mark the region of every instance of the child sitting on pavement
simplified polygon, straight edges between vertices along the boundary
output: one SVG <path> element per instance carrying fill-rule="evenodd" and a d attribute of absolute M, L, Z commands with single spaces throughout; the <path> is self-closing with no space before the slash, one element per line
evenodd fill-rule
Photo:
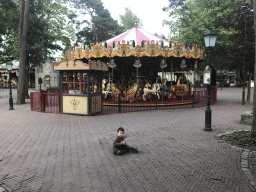
<path fill-rule="evenodd" d="M 130 147 L 128 144 L 127 146 L 123 136 L 124 134 L 124 129 L 121 127 L 119 127 L 117 131 L 117 136 L 113 143 L 113 153 L 116 155 L 121 155 L 125 153 L 131 152 L 138 153 L 139 149 L 138 148 Z"/>

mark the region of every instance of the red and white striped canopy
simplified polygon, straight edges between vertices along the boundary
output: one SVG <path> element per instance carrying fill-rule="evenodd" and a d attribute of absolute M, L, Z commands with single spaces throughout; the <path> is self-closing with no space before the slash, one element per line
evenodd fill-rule
<path fill-rule="evenodd" d="M 142 46 L 141 45 L 141 43 L 144 39 L 146 42 L 154 40 L 155 42 L 158 41 L 160 45 L 161 42 L 159 41 L 163 41 L 164 42 L 164 46 L 169 46 L 169 41 L 162 39 L 161 38 L 151 34 L 147 32 L 142 29 L 138 28 L 136 24 L 133 28 L 121 34 L 106 41 L 107 42 L 107 46 L 113 46 L 113 42 L 116 41 L 116 42 L 120 41 L 121 43 L 124 39 L 125 41 L 125 42 L 134 40 L 135 42 L 135 46 L 138 45 Z"/>

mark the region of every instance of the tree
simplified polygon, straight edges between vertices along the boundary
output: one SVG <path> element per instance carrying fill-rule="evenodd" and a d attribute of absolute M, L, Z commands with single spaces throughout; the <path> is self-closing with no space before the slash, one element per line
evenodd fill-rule
<path fill-rule="evenodd" d="M 143 26 L 142 22 L 138 16 L 132 12 L 130 8 L 123 8 L 125 9 L 125 13 L 122 15 L 120 15 L 121 23 L 121 25 L 125 28 L 123 29 L 128 30 L 134 27 L 135 23 L 136 23 L 138 27 L 142 27 Z"/>
<path fill-rule="evenodd" d="M 256 63 L 254 63 L 254 90 L 253 107 L 253 117 L 251 131 L 251 135 L 252 137 L 256 137 L 256 87 L 255 83 L 256 71 Z M 256 42 L 256 33 L 255 35 L 256 31 L 256 12 L 254 11 L 254 15 L 253 13 L 254 19 L 254 32 L 255 44 Z M 253 0 L 253 10 L 254 10 L 256 10 L 256 0 Z M 254 54 L 256 58 L 256 44 L 254 48 L 255 53 Z"/>
<path fill-rule="evenodd" d="M 75 21 L 73 22 L 81 24 L 85 24 L 87 25 L 81 29 L 83 30 L 78 31 L 76 35 L 78 37 L 77 38 L 76 42 L 79 43 L 90 44 L 94 42 L 99 42 L 104 41 L 110 38 L 123 32 L 123 28 L 119 25 L 117 21 L 112 18 L 108 10 L 104 8 L 103 3 L 99 0 L 77 0 L 74 4 L 74 6 L 80 13 L 85 19 L 82 21 Z M 72 15 L 72 18 L 77 18 L 78 15 Z M 86 16 L 89 15 L 89 17 Z"/>
<path fill-rule="evenodd" d="M 253 39 L 252 20 L 247 19 L 247 42 L 244 46 L 244 36 L 245 32 L 244 27 L 244 18 L 241 17 L 241 6 L 246 2 L 243 0 L 242 1 L 236 0 L 228 0 L 224 1 L 218 0 L 207 0 L 209 1 L 201 0 L 185 1 L 179 0 L 169 0 L 170 4 L 167 10 L 171 9 L 170 16 L 177 19 L 174 21 L 164 21 L 166 25 L 169 25 L 171 32 L 176 35 L 172 39 L 172 41 L 179 41 L 183 42 L 188 46 L 199 43 L 200 47 L 204 47 L 203 36 L 211 25 L 218 34 L 215 50 L 214 49 L 215 59 L 214 65 L 217 69 L 234 70 L 240 69 L 243 64 L 244 47 L 246 47 L 246 69 L 252 71 L 249 67 L 255 61 L 251 51 L 253 48 L 249 46 L 253 41 L 249 39 Z M 174 9 L 176 5 L 179 9 Z"/>
<path fill-rule="evenodd" d="M 1 6 L 4 6 L 1 10 L 0 17 L 1 21 L 0 22 L 0 39 L 2 39 L 3 44 L 0 44 L 1 50 L 0 62 L 5 62 L 9 60 L 20 59 L 18 91 L 18 95 L 17 102 L 20 104 L 25 103 L 24 95 L 28 95 L 28 80 L 26 80 L 28 74 L 28 70 L 31 65 L 35 66 L 43 62 L 48 58 L 52 59 L 53 54 L 58 50 L 62 50 L 61 43 L 66 46 L 71 45 L 70 36 L 74 36 L 74 31 L 72 27 L 67 26 L 66 18 L 65 15 L 68 15 L 68 9 L 66 4 L 64 4 L 70 0 L 31 0 L 27 1 L 23 0 L 12 0 L 8 1 L 0 0 Z M 20 29 L 16 27 L 20 23 Z M 29 8 L 29 13 L 25 13 Z M 24 7 L 28 5 L 27 9 Z M 2 20 L 7 22 L 1 22 Z M 23 77 L 24 73 L 26 77 Z M 24 81 L 25 85 L 22 85 Z"/>
<path fill-rule="evenodd" d="M 225 50 L 226 56 L 225 60 L 230 69 L 240 70 L 242 75 L 241 75 L 244 85 L 245 81 L 249 80 L 247 95 L 247 103 L 251 102 L 250 101 L 250 85 L 251 77 L 253 74 L 253 68 L 255 60 L 254 52 L 255 40 L 254 36 L 253 4 L 252 0 L 249 3 L 244 0 L 238 3 L 234 8 L 234 14 L 237 15 L 233 18 L 229 18 L 219 17 L 218 19 L 221 23 L 221 25 L 227 29 L 233 28 L 233 33 L 227 34 L 228 38 L 232 40 L 228 46 L 227 45 Z"/>
<path fill-rule="evenodd" d="M 16 0 L 12 0 L 8 1 L 4 0 L 0 0 L 0 52 L 0 64 L 5 63 L 12 60 L 17 59 L 19 53 L 18 42 L 18 32 L 17 23 L 19 23 L 19 15 L 17 14 L 19 11 L 19 5 L 18 7 L 19 2 Z"/>
<path fill-rule="evenodd" d="M 27 41 L 29 18 L 30 0 L 20 0 L 20 16 L 19 35 L 19 76 L 18 80 L 17 97 L 17 104 L 25 104 L 25 84 L 26 64 L 26 57 L 27 45 Z"/>
<path fill-rule="evenodd" d="M 158 33 L 154 33 L 154 35 L 168 41 L 168 39 L 169 38 L 165 37 L 165 35 L 161 34 L 162 35 L 158 35 Z"/>
<path fill-rule="evenodd" d="M 210 26 L 214 28 L 214 31 L 218 33 L 218 44 L 226 44 L 228 40 L 226 34 L 231 32 L 228 31 L 220 25 L 220 22 L 216 20 L 220 16 L 227 18 L 234 17 L 233 8 L 239 0 L 228 0 L 224 1 L 218 0 L 207 0 L 209 1 L 201 0 L 186 1 L 184 0 L 169 0 L 170 4 L 167 10 L 171 10 L 169 17 L 175 18 L 175 21 L 172 20 L 170 21 L 165 20 L 164 23 L 170 27 L 171 32 L 176 35 L 171 39 L 174 41 L 180 41 L 185 43 L 189 46 L 194 44 L 198 44 L 204 48 L 204 44 L 203 35 L 208 32 Z M 178 7 L 178 9 L 175 8 Z"/>

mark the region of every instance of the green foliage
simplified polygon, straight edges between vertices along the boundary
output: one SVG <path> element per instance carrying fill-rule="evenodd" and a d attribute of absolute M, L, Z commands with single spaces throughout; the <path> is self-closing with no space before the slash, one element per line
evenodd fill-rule
<path fill-rule="evenodd" d="M 255 59 L 254 50 L 255 39 L 253 22 L 254 24 L 253 13 L 253 1 L 251 0 L 249 5 L 245 1 L 241 1 L 234 7 L 234 11 L 235 17 L 231 18 L 227 18 L 221 17 L 218 18 L 223 28 L 228 30 L 232 29 L 232 33 L 226 34 L 230 42 L 229 44 L 224 45 L 225 47 L 226 58 L 225 59 L 226 65 L 231 69 L 249 70 L 249 74 L 253 72 Z M 247 11 L 242 11 L 242 6 L 247 6 Z"/>
<path fill-rule="evenodd" d="M 70 36 L 74 36 L 74 30 L 66 25 L 66 20 L 65 15 L 68 15 L 69 11 L 65 4 L 66 0 L 46 0 L 42 1 L 34 0 L 30 0 L 29 26 L 28 33 L 27 56 L 27 63 L 37 64 L 41 62 L 44 62 L 47 57 L 53 56 L 54 52 L 58 50 L 63 50 L 59 44 L 70 45 Z M 0 46 L 1 50 L 0 59 L 0 63 L 19 58 L 19 15 L 19 0 L 0 0 L 1 7 L 0 16 L 0 39 L 2 43 Z"/>
<path fill-rule="evenodd" d="M 125 13 L 122 15 L 120 15 L 121 23 L 125 30 L 128 30 L 134 27 L 136 21 L 138 27 L 142 27 L 142 22 L 136 14 L 134 14 L 130 8 L 123 8 L 125 9 Z"/>
<path fill-rule="evenodd" d="M 37 1 L 33 0 L 31 6 L 31 10 L 29 22 L 30 22 L 30 27 L 28 33 L 28 58 L 30 63 L 36 63 L 43 62 L 57 50 L 62 50 L 60 45 L 61 43 L 67 46 L 71 44 L 70 41 L 70 37 L 74 36 L 74 29 L 67 26 L 65 21 L 67 21 L 65 17 L 69 12 L 68 8 L 61 4 L 65 2 L 60 0 L 56 1 L 52 0 L 42 1 Z"/>
<path fill-rule="evenodd" d="M 17 58 L 18 56 L 19 49 L 17 48 L 19 47 L 18 42 L 18 26 L 17 28 L 19 21 L 19 10 L 18 1 L 16 0 L 7 0 L 9 1 L 4 0 L 0 0 L 0 52 L 0 63 L 4 63 L 8 61 L 9 60 L 13 60 Z"/>
<path fill-rule="evenodd" d="M 163 10 L 170 11 L 170 16 L 171 20 L 165 20 L 164 23 L 169 26 L 171 31 L 174 36 L 170 39 L 173 41 L 177 41 L 184 42 L 188 47 L 198 43 L 201 48 L 205 47 L 203 36 L 209 31 L 209 27 L 212 26 L 218 35 L 216 46 L 214 50 L 214 66 L 218 69 L 224 69 L 228 70 L 239 69 L 243 66 L 244 51 L 245 49 L 246 61 L 246 68 L 253 72 L 252 68 L 254 60 L 254 42 L 253 17 L 248 15 L 247 22 L 247 43 L 244 44 L 245 31 L 244 28 L 244 17 L 241 16 L 241 7 L 246 4 L 244 0 L 224 0 L 226 1 L 218 0 L 191 0 L 187 1 L 183 0 L 169 0 L 169 6 Z M 252 0 L 250 5 L 252 7 Z M 253 15 L 253 12 L 249 13 Z"/>
<path fill-rule="evenodd" d="M 85 24 L 87 25 L 76 34 L 76 43 L 90 44 L 96 42 L 96 41 L 101 42 L 111 38 L 123 32 L 123 28 L 119 25 L 117 21 L 112 18 L 109 11 L 105 9 L 101 0 L 76 0 L 73 5 L 79 13 L 85 16 L 83 21 L 78 24 Z M 75 14 L 69 17 L 74 19 L 73 23 L 78 23 L 74 20 L 78 15 L 79 14 Z"/>
<path fill-rule="evenodd" d="M 51 85 L 46 87 L 46 91 L 58 91 L 59 89 L 59 87 L 54 85 Z"/>
<path fill-rule="evenodd" d="M 159 37 L 168 41 L 169 41 L 167 37 L 164 36 L 166 35 L 160 34 L 162 35 L 158 35 L 157 33 L 154 33 L 155 36 Z"/>

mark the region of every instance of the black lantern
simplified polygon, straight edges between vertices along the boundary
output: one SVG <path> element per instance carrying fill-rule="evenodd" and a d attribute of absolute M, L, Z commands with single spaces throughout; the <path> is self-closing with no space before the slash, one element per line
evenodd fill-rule
<path fill-rule="evenodd" d="M 204 130 L 207 131 L 212 131 L 211 124 L 211 120 L 212 112 L 210 108 L 211 102 L 211 85 L 214 85 L 214 83 L 213 79 L 216 79 L 212 76 L 214 76 L 213 71 L 215 70 L 210 70 L 213 68 L 211 64 L 212 60 L 211 55 L 211 49 L 215 47 L 215 45 L 217 38 L 217 33 L 213 32 L 212 29 L 214 28 L 210 27 L 209 29 L 210 31 L 204 35 L 204 37 L 205 47 L 208 48 L 209 64 L 211 66 L 206 66 L 203 77 L 203 82 L 207 87 L 207 97 L 206 102 L 207 106 L 205 112 L 205 126 Z M 216 84 L 216 81 L 215 82 Z"/>
<path fill-rule="evenodd" d="M 12 89 L 11 91 L 11 75 L 13 63 L 9 61 L 9 62 L 6 63 L 6 68 L 9 73 L 9 110 L 13 110 L 14 109 L 13 106 Z"/>
<path fill-rule="evenodd" d="M 214 28 L 210 27 L 209 29 L 210 31 L 204 35 L 204 40 L 206 49 L 207 48 L 211 48 L 215 47 L 215 45 L 217 38 L 217 33 L 213 32 L 212 29 Z"/>

